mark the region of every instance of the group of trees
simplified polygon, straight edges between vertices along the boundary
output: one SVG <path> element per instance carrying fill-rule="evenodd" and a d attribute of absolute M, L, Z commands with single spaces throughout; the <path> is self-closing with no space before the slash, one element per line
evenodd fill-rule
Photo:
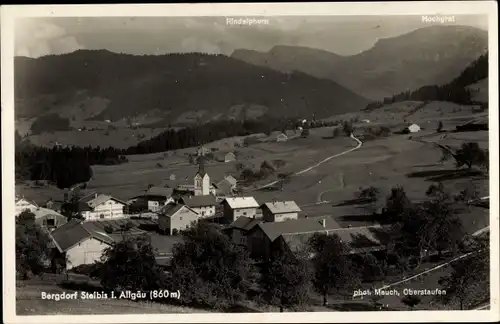
<path fill-rule="evenodd" d="M 126 157 L 121 154 L 120 150 L 109 148 L 105 149 L 88 147 L 62 147 L 56 146 L 52 148 L 46 148 L 29 145 L 16 145 L 15 162 L 16 180 L 48 180 L 56 183 L 59 188 L 68 188 L 77 183 L 87 182 L 92 176 L 92 170 L 90 166 L 96 164 L 119 164 L 127 161 Z"/>
<path fill-rule="evenodd" d="M 473 62 L 456 78 L 448 84 L 439 86 L 437 85 L 430 85 L 424 86 L 414 91 L 406 91 L 383 99 L 383 101 L 377 101 L 369 103 L 364 110 L 369 111 L 382 107 L 383 105 L 405 101 L 448 101 L 460 104 L 473 104 L 472 95 L 472 91 L 466 87 L 488 77 L 488 54 L 486 53 Z"/>
<path fill-rule="evenodd" d="M 446 161 L 453 157 L 455 161 L 456 167 L 459 169 L 465 167 L 470 171 L 474 165 L 487 172 L 489 171 L 489 150 L 481 148 L 478 143 L 474 142 L 466 142 L 461 145 L 459 149 L 454 152 L 451 148 L 446 147 L 442 147 L 442 156 L 440 162 Z"/>

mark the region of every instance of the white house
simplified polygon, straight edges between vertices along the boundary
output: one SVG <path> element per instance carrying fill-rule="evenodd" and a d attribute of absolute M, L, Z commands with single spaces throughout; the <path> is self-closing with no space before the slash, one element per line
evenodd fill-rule
<path fill-rule="evenodd" d="M 79 210 L 82 215 L 86 221 L 124 218 L 124 207 L 128 204 L 121 200 L 108 195 L 101 194 L 101 195 L 96 193 L 82 198 L 79 202 Z"/>
<path fill-rule="evenodd" d="M 215 215 L 216 198 L 212 195 L 205 195 L 201 196 L 187 196 L 180 198 L 179 203 L 183 204 L 193 210 L 197 213 L 199 218 L 211 217 Z"/>
<path fill-rule="evenodd" d="M 236 160 L 236 157 L 234 153 L 232 152 L 227 152 L 229 153 L 225 154 L 224 158 L 224 162 L 229 163 L 227 162 L 232 162 Z"/>
<path fill-rule="evenodd" d="M 282 133 L 280 133 L 277 137 L 277 142 L 284 142 L 288 140 L 288 136 L 286 134 Z"/>
<path fill-rule="evenodd" d="M 32 212 L 38 208 L 40 207 L 35 203 L 26 199 L 23 197 L 17 197 L 15 203 L 15 215 L 16 217 L 20 215 L 23 211 L 28 211 Z"/>
<path fill-rule="evenodd" d="M 158 222 L 159 228 L 164 234 L 172 235 L 174 234 L 174 230 L 179 231 L 187 229 L 189 226 L 198 220 L 199 216 L 194 210 L 185 205 L 177 204 L 171 204 L 162 208 L 159 214 Z"/>
<path fill-rule="evenodd" d="M 66 268 L 67 270 L 83 264 L 92 264 L 96 261 L 99 261 L 105 249 L 113 244 L 114 240 L 110 236 L 103 231 L 99 232 L 91 230 L 83 223 L 74 219 L 51 232 L 49 235 L 59 253 L 66 257 Z"/>
<path fill-rule="evenodd" d="M 227 197 L 222 202 L 224 213 L 224 217 L 231 223 L 237 220 L 239 217 L 244 216 L 250 218 L 256 218 L 257 212 L 259 205 L 256 200 L 252 197 Z"/>
<path fill-rule="evenodd" d="M 420 126 L 416 124 L 411 124 L 413 125 L 408 126 L 408 129 L 410 133 L 415 133 L 420 131 L 421 130 Z"/>
<path fill-rule="evenodd" d="M 33 213 L 35 216 L 35 222 L 41 226 L 41 227 L 46 229 L 50 231 L 55 229 L 67 223 L 67 218 L 61 214 L 53 210 L 46 208 L 41 207 L 33 211 Z"/>
<path fill-rule="evenodd" d="M 270 202 L 266 203 L 261 206 L 263 218 L 265 222 L 279 222 L 287 220 L 298 219 L 298 214 L 301 210 L 299 206 L 293 201 L 276 201 L 274 202 Z"/>
<path fill-rule="evenodd" d="M 157 212 L 161 210 L 165 206 L 170 203 L 175 202 L 172 196 L 174 191 L 172 188 L 162 187 L 157 187 L 153 186 L 147 190 L 145 194 L 132 199 L 137 200 L 142 199 L 143 202 L 147 202 L 148 210 L 152 212 Z"/>

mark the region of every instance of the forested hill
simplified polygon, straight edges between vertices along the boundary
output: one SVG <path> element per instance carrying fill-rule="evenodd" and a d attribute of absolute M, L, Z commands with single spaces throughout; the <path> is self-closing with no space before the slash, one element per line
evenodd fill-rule
<path fill-rule="evenodd" d="M 396 94 L 391 97 L 387 97 L 382 101 L 378 101 L 372 102 L 366 106 L 365 110 L 371 110 L 376 109 L 386 104 L 411 100 L 412 101 L 448 101 L 466 105 L 475 103 L 471 91 L 468 86 L 488 78 L 488 53 L 485 53 L 466 67 L 460 74 L 449 83 L 441 86 L 435 85 L 426 85 L 414 91 L 407 91 Z"/>
<path fill-rule="evenodd" d="M 173 125 L 179 117 L 195 112 L 197 120 L 208 121 L 229 114 L 240 120 L 265 115 L 277 117 L 292 116 L 311 116 L 314 112 L 318 118 L 362 109 L 369 101 L 331 80 L 319 79 L 300 72 L 285 73 L 254 65 L 222 55 L 209 55 L 197 53 L 140 56 L 114 53 L 104 50 L 79 50 L 69 54 L 47 56 L 36 59 L 20 57 L 15 59 L 16 116 L 30 118 L 61 110 L 81 109 L 81 97 L 101 99 L 107 105 L 91 118 L 101 120 L 117 120 L 130 116 L 141 115 L 159 111 Z M 235 110 L 244 112 L 236 115 Z"/>

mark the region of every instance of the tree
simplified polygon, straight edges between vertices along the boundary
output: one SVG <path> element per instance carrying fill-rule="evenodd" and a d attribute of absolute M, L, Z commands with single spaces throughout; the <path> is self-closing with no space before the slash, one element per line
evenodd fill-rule
<path fill-rule="evenodd" d="M 445 304 L 449 304 L 458 303 L 460 310 L 476 301 L 489 300 L 489 280 L 490 266 L 489 257 L 489 238 L 476 238 L 472 248 L 474 250 L 472 254 L 464 258 L 451 263 L 452 270 L 450 274 L 441 278 L 439 282 L 446 294 L 441 296 L 441 301 Z M 486 292 L 486 296 L 482 295 Z"/>
<path fill-rule="evenodd" d="M 340 239 L 337 235 L 316 234 L 311 237 L 309 243 L 314 255 L 312 262 L 314 267 L 313 285 L 316 291 L 323 296 L 323 305 L 327 306 L 328 300 L 328 295 L 336 292 L 344 294 L 348 292 L 352 292 L 354 287 L 360 284 L 355 268 L 348 256 L 348 248 Z"/>
<path fill-rule="evenodd" d="M 340 134 L 340 129 L 339 127 L 335 127 L 333 130 L 332 135 L 333 138 L 335 138 L 339 136 Z"/>
<path fill-rule="evenodd" d="M 262 162 L 260 166 L 260 172 L 263 177 L 266 177 L 276 172 L 276 171 L 275 167 L 268 161 L 266 160 Z"/>
<path fill-rule="evenodd" d="M 176 287 L 193 287 L 186 290 L 183 295 L 183 300 L 191 303 L 222 309 L 233 305 L 238 301 L 245 297 L 245 293 L 251 285 L 255 271 L 251 260 L 247 251 L 241 247 L 231 242 L 230 238 L 222 233 L 214 224 L 199 222 L 182 232 L 183 242 L 174 247 L 171 269 L 172 284 Z"/>
<path fill-rule="evenodd" d="M 303 258 L 299 256 L 294 256 L 291 252 L 281 250 L 273 254 L 270 262 L 263 267 L 260 282 L 263 292 L 262 297 L 268 304 L 276 306 L 283 312 L 285 308 L 293 309 L 300 308 L 309 300 L 309 292 L 311 284 L 310 279 L 311 271 L 309 263 Z"/>
<path fill-rule="evenodd" d="M 24 211 L 16 218 L 16 273 L 24 279 L 28 279 L 33 274 L 38 274 L 44 271 L 49 263 L 51 252 L 50 245 L 51 241 L 46 232 L 42 230 L 40 226 L 35 223 L 35 215 L 28 211 Z"/>
<path fill-rule="evenodd" d="M 365 209 L 367 209 L 372 214 L 377 212 L 379 206 L 377 205 L 378 199 L 380 195 L 380 189 L 376 188 L 377 187 L 369 186 L 371 187 L 364 188 L 360 188 L 358 192 L 356 194 L 357 199 L 362 203 L 365 204 Z"/>
<path fill-rule="evenodd" d="M 466 205 L 470 213 L 471 210 L 470 207 L 472 202 L 473 202 L 479 198 L 479 193 L 477 188 L 473 182 L 469 182 L 467 186 L 463 189 L 461 190 L 459 194 L 454 197 L 455 201 L 459 202 Z"/>
<path fill-rule="evenodd" d="M 412 309 L 421 302 L 421 300 L 418 296 L 410 295 L 406 295 L 401 301 L 407 306 L 411 308 L 409 309 Z"/>
<path fill-rule="evenodd" d="M 289 183 L 291 180 L 292 173 L 279 173 L 278 176 L 280 185 L 280 189 L 282 192 L 284 185 L 284 184 Z"/>
<path fill-rule="evenodd" d="M 399 222 L 405 218 L 414 208 L 414 206 L 407 196 L 405 191 L 403 187 L 399 186 L 392 188 L 390 193 L 386 200 L 385 208 L 383 213 L 387 221 L 391 223 Z"/>
<path fill-rule="evenodd" d="M 163 287 L 165 278 L 162 271 L 156 262 L 154 249 L 151 245 L 150 239 L 148 235 L 132 236 L 124 235 L 122 240 L 105 249 L 101 258 L 102 266 L 100 273 L 101 284 L 105 288 L 111 290 L 126 291 L 124 290 L 135 291 L 139 290 L 143 291 L 154 290 Z"/>
<path fill-rule="evenodd" d="M 351 136 L 353 133 L 355 128 L 354 127 L 353 123 L 350 121 L 344 121 L 342 125 L 342 129 L 345 135 L 347 136 Z"/>
<path fill-rule="evenodd" d="M 460 219 L 457 215 L 458 210 L 454 207 L 454 202 L 450 194 L 444 188 L 442 183 L 430 185 L 426 193 L 429 199 L 422 204 L 421 215 L 426 218 L 423 225 L 420 229 L 419 234 L 422 239 L 421 248 L 441 252 L 447 250 L 454 252 L 458 249 L 464 235 L 464 230 Z"/>
<path fill-rule="evenodd" d="M 462 144 L 460 149 L 456 152 L 455 157 L 457 169 L 462 167 L 466 165 L 469 170 L 475 165 L 480 167 L 485 165 L 485 161 L 489 159 L 485 151 L 479 147 L 478 143 L 472 142 L 468 142 Z"/>
<path fill-rule="evenodd" d="M 442 132 L 443 126 L 443 125 L 442 121 L 439 121 L 438 126 L 436 131 L 439 133 Z"/>

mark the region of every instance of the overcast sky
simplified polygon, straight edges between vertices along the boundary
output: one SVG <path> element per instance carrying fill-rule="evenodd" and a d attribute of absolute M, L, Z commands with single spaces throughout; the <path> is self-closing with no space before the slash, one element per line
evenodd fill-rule
<path fill-rule="evenodd" d="M 38 57 L 50 54 L 59 54 L 71 52 L 80 49 L 105 49 L 115 52 L 135 54 L 161 54 L 173 52 L 199 52 L 231 54 L 234 49 L 251 49 L 265 52 L 275 45 L 297 45 L 323 49 L 342 55 L 352 55 L 370 48 L 378 39 L 396 36 L 430 25 L 440 25 L 441 23 L 423 23 L 421 16 L 348 16 L 296 17 L 267 17 L 269 24 L 247 26 L 227 25 L 225 17 L 155 17 L 109 18 L 100 17 L 84 18 L 41 18 L 19 19 L 15 24 L 16 56 Z M 487 30 L 486 16 L 455 16 L 455 22 L 446 24 L 468 25 Z"/>

